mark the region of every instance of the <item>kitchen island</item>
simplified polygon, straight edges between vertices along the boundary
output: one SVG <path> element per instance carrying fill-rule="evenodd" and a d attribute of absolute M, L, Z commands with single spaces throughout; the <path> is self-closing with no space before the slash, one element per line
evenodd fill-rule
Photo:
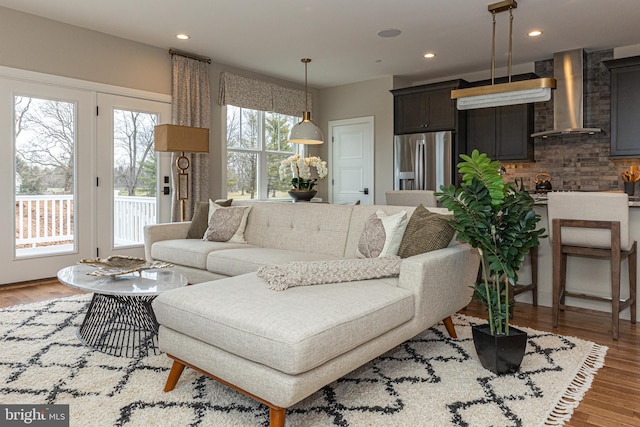
<path fill-rule="evenodd" d="M 610 263 L 606 260 L 593 259 L 573 256 L 568 258 L 567 269 L 567 289 L 577 292 L 607 297 L 611 297 L 610 272 Z M 552 307 L 552 248 L 549 237 L 541 238 L 538 253 L 538 304 Z M 630 207 L 629 218 L 631 239 L 640 242 L 640 198 L 635 197 L 629 201 Z M 607 303 L 567 297 L 567 301 L 572 305 L 611 313 L 611 305 Z M 542 217 L 538 226 L 548 231 L 550 227 L 547 214 L 546 201 L 543 197 L 534 197 L 536 200 L 535 211 Z M 629 295 L 627 261 L 624 260 L 621 271 L 621 298 L 626 299 Z M 528 255 L 519 273 L 519 283 L 526 284 L 530 283 L 531 273 L 530 260 Z M 526 292 L 517 296 L 515 300 L 529 303 L 532 301 L 531 292 Z M 630 320 L 630 310 L 627 309 L 620 313 L 620 319 Z M 640 308 L 640 304 L 636 300 L 636 307 Z M 640 283 L 640 276 L 637 281 Z M 517 319 L 513 322 L 517 324 Z"/>

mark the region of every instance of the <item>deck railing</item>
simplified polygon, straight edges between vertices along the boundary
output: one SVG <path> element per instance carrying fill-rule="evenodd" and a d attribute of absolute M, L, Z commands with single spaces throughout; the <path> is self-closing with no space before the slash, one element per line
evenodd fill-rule
<path fill-rule="evenodd" d="M 156 198 L 152 197 L 116 196 L 114 199 L 114 241 L 117 246 L 121 246 L 137 244 L 144 244 L 144 239 L 143 231 L 145 225 L 156 224 L 157 212 Z"/>
<path fill-rule="evenodd" d="M 16 248 L 21 249 L 68 244 L 74 241 L 74 203 L 72 195 L 35 195 L 31 196 L 19 195 L 16 198 Z M 144 243 L 143 230 L 145 225 L 155 224 L 157 215 L 156 198 L 152 197 L 138 197 L 114 196 L 114 241 L 116 246 L 124 246 Z"/>

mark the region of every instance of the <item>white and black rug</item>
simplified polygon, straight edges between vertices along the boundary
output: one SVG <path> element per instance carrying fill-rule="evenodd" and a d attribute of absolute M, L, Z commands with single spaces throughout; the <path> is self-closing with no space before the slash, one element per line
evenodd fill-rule
<path fill-rule="evenodd" d="M 470 324 L 485 322 L 471 317 L 457 316 L 454 320 L 459 337 L 456 341 L 448 338 L 443 325 L 438 325 L 317 392 L 287 411 L 287 426 L 522 426 L 561 425 L 571 417 L 572 412 L 589 388 L 594 375 L 603 364 L 607 348 L 584 340 L 522 328 L 529 333 L 528 351 L 518 374 L 497 377 L 479 365 L 472 342 Z M 268 408 L 187 368 L 175 390 L 168 393 L 162 392 L 171 361 L 163 355 L 132 359 L 109 356 L 84 347 L 76 338 L 76 329 L 85 313 L 89 297 L 85 295 L 0 310 L 0 404 L 70 404 L 70 426 L 268 426 Z"/>

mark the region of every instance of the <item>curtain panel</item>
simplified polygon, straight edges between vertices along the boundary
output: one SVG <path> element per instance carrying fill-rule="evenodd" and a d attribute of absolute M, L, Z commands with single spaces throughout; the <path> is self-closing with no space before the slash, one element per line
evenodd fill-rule
<path fill-rule="evenodd" d="M 223 106 L 228 104 L 244 108 L 278 113 L 293 116 L 301 117 L 304 110 L 312 112 L 312 95 L 307 93 L 307 105 L 305 109 L 305 92 L 300 90 L 283 87 L 276 84 L 246 77 L 227 72 L 222 72 L 220 78 L 220 83 L 219 104 Z"/>
<path fill-rule="evenodd" d="M 208 63 L 202 61 L 173 54 L 172 59 L 172 124 L 191 127 L 210 128 L 211 120 L 211 103 L 210 88 L 208 76 Z M 190 162 L 189 172 L 189 186 L 188 190 L 189 198 L 186 202 L 185 219 L 191 219 L 193 214 L 195 203 L 201 200 L 205 201 L 209 199 L 209 153 L 184 153 Z M 178 170 L 174 162 L 181 153 L 172 153 L 173 189 L 173 195 L 178 194 L 177 179 Z M 180 205 L 174 196 L 172 203 L 172 221 L 180 221 Z"/>

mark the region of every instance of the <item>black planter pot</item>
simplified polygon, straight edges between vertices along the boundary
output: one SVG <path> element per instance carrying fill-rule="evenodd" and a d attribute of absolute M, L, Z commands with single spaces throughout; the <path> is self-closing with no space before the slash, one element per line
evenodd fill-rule
<path fill-rule="evenodd" d="M 477 354 L 483 367 L 499 375 L 516 372 L 519 368 L 524 356 L 527 342 L 527 333 L 513 327 L 509 327 L 509 335 L 491 335 L 489 324 L 481 325 L 472 326 L 472 334 Z"/>
<path fill-rule="evenodd" d="M 317 194 L 317 190 L 289 190 L 288 192 L 289 196 L 293 199 L 294 202 L 305 201 L 309 201 Z"/>

